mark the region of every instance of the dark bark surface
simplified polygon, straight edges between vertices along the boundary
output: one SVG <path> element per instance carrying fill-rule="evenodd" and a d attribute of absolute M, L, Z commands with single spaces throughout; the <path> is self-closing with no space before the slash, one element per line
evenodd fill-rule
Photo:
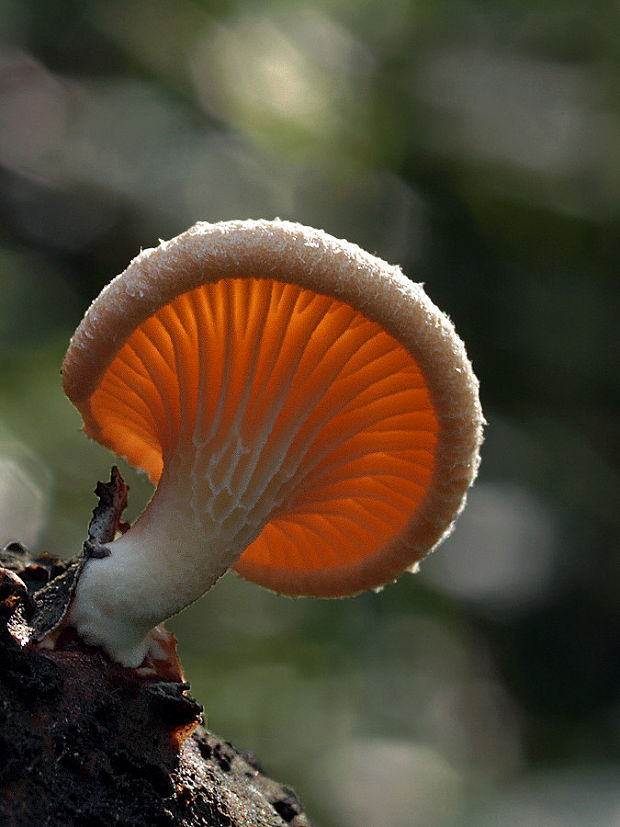
<path fill-rule="evenodd" d="M 70 629 L 63 631 L 56 650 L 41 649 L 28 638 L 36 612 L 36 594 L 50 577 L 63 573 L 64 564 L 44 557 L 28 563 L 18 548 L 2 552 L 4 568 L 0 570 L 0 824 L 10 827 L 93 825 L 201 825 L 223 827 L 303 827 L 310 824 L 293 792 L 265 776 L 252 758 L 197 725 L 202 707 L 189 695 L 186 683 L 145 678 L 108 660 L 99 649 L 84 646 Z"/>

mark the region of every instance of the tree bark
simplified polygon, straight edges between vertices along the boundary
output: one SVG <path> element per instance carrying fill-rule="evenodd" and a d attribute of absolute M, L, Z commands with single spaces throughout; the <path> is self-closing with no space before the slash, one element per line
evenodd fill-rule
<path fill-rule="evenodd" d="M 62 631 L 56 649 L 40 649 L 33 628 L 41 625 L 42 593 L 62 603 L 69 564 L 44 556 L 32 561 L 20 547 L 13 543 L 0 554 L 0 692 L 0 824 L 9 827 L 64 827 L 124 825 L 156 827 L 160 825 L 204 825 L 208 827 L 305 827 L 310 823 L 294 793 L 263 774 L 254 759 L 199 726 L 201 706 L 190 696 L 188 683 L 140 677 L 139 673 L 112 662 L 99 649 L 85 646 L 69 628 Z"/>

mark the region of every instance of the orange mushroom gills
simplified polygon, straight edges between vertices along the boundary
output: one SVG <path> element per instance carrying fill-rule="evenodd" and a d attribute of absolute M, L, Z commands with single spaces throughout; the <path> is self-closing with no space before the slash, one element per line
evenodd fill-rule
<path fill-rule="evenodd" d="M 210 484 L 203 483 L 206 494 L 254 502 L 257 488 L 270 491 L 274 504 L 269 522 L 234 567 L 245 577 L 281 591 L 296 593 L 289 570 L 309 571 L 345 566 L 372 555 L 409 521 L 424 495 L 432 475 L 438 423 L 422 373 L 411 354 L 389 334 L 343 301 L 271 279 L 225 278 L 179 295 L 140 325 L 118 352 L 89 401 L 86 431 L 158 482 L 165 459 L 186 445 L 197 454 L 195 469 L 211 475 Z M 215 466 L 208 461 L 225 449 Z M 310 575 L 306 592 L 312 593 Z"/>

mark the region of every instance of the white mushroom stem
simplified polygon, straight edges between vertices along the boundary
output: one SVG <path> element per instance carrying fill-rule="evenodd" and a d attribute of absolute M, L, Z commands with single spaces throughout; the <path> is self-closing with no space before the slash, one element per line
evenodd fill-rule
<path fill-rule="evenodd" d="M 271 496 L 264 496 L 265 480 L 264 465 L 260 477 L 263 483 L 245 486 L 244 491 L 232 491 L 229 481 L 234 469 L 256 465 L 237 439 L 230 450 L 220 449 L 220 465 L 213 467 L 214 454 L 199 450 L 180 451 L 165 467 L 158 487 L 147 508 L 128 532 L 106 545 L 110 555 L 88 561 L 79 580 L 68 620 L 86 643 L 100 646 L 115 660 L 128 667 L 136 667 L 142 662 L 150 646 L 150 630 L 199 598 L 236 562 L 244 550 L 259 534 L 277 503 Z M 277 478 L 277 468 L 273 468 L 268 480 Z M 222 478 L 221 485 L 213 481 Z"/>

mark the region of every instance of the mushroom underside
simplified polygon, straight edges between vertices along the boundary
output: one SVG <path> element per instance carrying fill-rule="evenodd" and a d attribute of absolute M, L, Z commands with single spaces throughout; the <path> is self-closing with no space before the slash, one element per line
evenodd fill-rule
<path fill-rule="evenodd" d="M 347 594 L 386 582 L 421 556 L 416 530 L 427 547 L 438 541 L 459 511 L 464 491 L 475 473 L 469 445 L 459 445 L 458 411 L 449 418 L 437 405 L 433 380 L 408 348 L 349 303 L 293 284 L 267 278 L 223 278 L 178 295 L 139 326 L 112 358 L 94 394 L 80 406 L 88 433 L 158 482 L 165 467 L 184 489 L 189 519 L 204 529 L 206 549 L 211 535 L 243 552 L 235 567 L 242 576 L 289 594 L 340 594 L 343 577 Z M 429 499 L 442 504 L 442 515 L 430 518 Z M 452 465 L 452 478 L 445 478 L 446 465 Z"/>

